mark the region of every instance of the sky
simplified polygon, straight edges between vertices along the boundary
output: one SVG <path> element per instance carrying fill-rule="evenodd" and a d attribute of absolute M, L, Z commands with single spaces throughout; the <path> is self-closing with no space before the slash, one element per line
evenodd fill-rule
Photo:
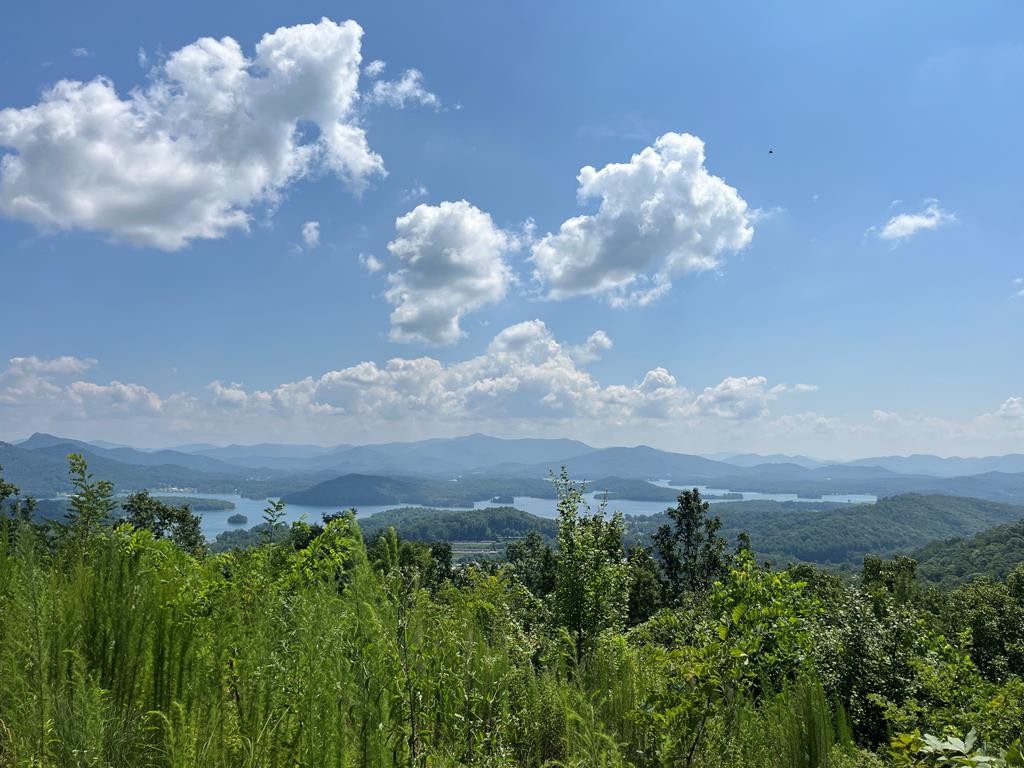
<path fill-rule="evenodd" d="M 685 452 L 777 451 L 835 458 L 917 452 L 975 456 L 1024 450 L 1024 244 L 1020 232 L 1021 126 L 1024 110 L 1024 8 L 1018 3 L 484 3 L 294 2 L 60 3 L 43 1 L 4 8 L 0 46 L 0 441 L 39 431 L 153 447 L 190 442 L 364 443 L 483 432 L 499 436 L 568 436 L 602 446 L 644 444 Z"/>

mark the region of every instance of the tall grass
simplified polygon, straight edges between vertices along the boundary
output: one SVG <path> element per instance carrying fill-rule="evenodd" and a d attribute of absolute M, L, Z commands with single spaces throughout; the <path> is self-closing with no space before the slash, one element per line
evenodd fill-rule
<path fill-rule="evenodd" d="M 663 648 L 629 643 L 618 633 L 600 637 L 584 660 L 577 660 L 567 637 L 537 629 L 537 603 L 515 579 L 470 571 L 459 584 L 432 594 L 405 572 L 380 573 L 369 564 L 357 527 L 349 520 L 302 554 L 276 543 L 216 557 L 197 558 L 142 531 L 106 530 L 83 544 L 50 544 L 29 526 L 8 522 L 0 533 L 0 764 L 7 766 L 111 766 L 285 768 L 295 766 L 580 766 L 673 765 L 662 749 L 667 740 L 685 738 L 651 713 L 686 677 L 669 674 Z M 822 766 L 844 738 L 841 725 L 818 686 L 802 683 L 761 704 L 745 703 L 739 717 L 717 720 L 694 754 L 693 765 Z"/>

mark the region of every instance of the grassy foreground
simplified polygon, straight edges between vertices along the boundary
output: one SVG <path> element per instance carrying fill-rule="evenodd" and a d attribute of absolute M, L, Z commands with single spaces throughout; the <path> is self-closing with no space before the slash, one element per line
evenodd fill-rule
<path fill-rule="evenodd" d="M 504 564 L 452 569 L 441 548 L 418 547 L 386 533 L 367 546 L 352 515 L 341 515 L 249 549 L 212 556 L 176 540 L 181 519 L 165 518 L 159 506 L 137 502 L 135 516 L 114 526 L 110 496 L 79 467 L 74 514 L 67 525 L 36 526 L 16 507 L 0 524 L 0 766 L 751 766 L 1022 765 L 1016 746 L 1024 720 L 1024 688 L 1014 627 L 991 627 L 981 654 L 973 625 L 947 639 L 951 618 L 918 592 L 906 562 L 872 562 L 857 586 L 808 568 L 766 571 L 743 546 L 725 553 L 703 506 L 681 497 L 676 530 L 665 530 L 658 559 L 621 546 L 621 518 L 588 513 L 581 505 L 581 488 L 562 482 L 557 550 L 524 545 Z M 969 599 L 1024 614 L 1024 579 Z"/>

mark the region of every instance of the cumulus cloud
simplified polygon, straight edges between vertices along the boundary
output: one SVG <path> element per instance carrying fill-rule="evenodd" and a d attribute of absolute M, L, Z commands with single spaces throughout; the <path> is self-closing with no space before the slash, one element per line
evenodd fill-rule
<path fill-rule="evenodd" d="M 381 260 L 371 254 L 359 254 L 358 258 L 360 263 L 369 273 L 374 274 L 384 269 L 386 267 Z"/>
<path fill-rule="evenodd" d="M 82 58 L 89 57 L 91 54 L 89 50 L 83 47 L 76 47 L 71 50 L 71 55 L 77 58 Z"/>
<path fill-rule="evenodd" d="M 707 387 L 695 400 L 697 408 L 704 412 L 727 418 L 743 419 L 759 417 L 767 413 L 769 400 L 780 394 L 781 390 L 777 388 L 769 390 L 766 377 L 761 376 L 751 377 L 729 377 L 714 387 Z"/>
<path fill-rule="evenodd" d="M 316 248 L 320 242 L 320 225 L 318 221 L 308 221 L 303 224 L 301 232 L 302 239 L 307 248 Z"/>
<path fill-rule="evenodd" d="M 946 224 L 957 221 L 955 215 L 942 209 L 937 200 L 928 200 L 921 211 L 914 213 L 903 213 L 892 217 L 878 231 L 878 238 L 889 241 L 901 241 L 925 230 L 934 230 Z"/>
<path fill-rule="evenodd" d="M 390 318 L 392 340 L 405 342 L 418 341 L 433 344 L 452 344 L 464 334 L 459 321 L 464 315 L 503 298 L 513 278 L 512 272 L 505 260 L 505 254 L 515 247 L 515 238 L 496 226 L 489 215 L 462 199 L 456 202 L 444 202 L 436 206 L 422 204 L 396 220 L 396 238 L 389 243 L 388 250 L 401 263 L 401 268 L 388 274 L 389 287 L 385 294 L 388 301 L 395 306 Z"/>
<path fill-rule="evenodd" d="M 441 103 L 439 98 L 424 87 L 422 73 L 416 69 L 407 69 L 402 74 L 399 79 L 390 81 L 378 80 L 374 82 L 368 98 L 371 102 L 401 109 L 410 104 L 440 108 Z"/>
<path fill-rule="evenodd" d="M 1007 420 L 1017 422 L 1024 428 L 1024 397 L 1010 397 L 1002 403 L 995 413 L 997 417 Z"/>
<path fill-rule="evenodd" d="M 571 349 L 571 353 L 574 359 L 582 363 L 592 362 L 600 358 L 601 354 L 613 347 L 613 342 L 604 330 L 597 330 L 589 336 L 584 344 L 576 346 Z"/>
<path fill-rule="evenodd" d="M 1024 277 L 1019 277 L 1014 279 L 1013 283 L 1014 289 L 1014 296 L 1020 298 L 1024 298 Z"/>
<path fill-rule="evenodd" d="M 558 341 L 543 321 L 536 319 L 511 325 L 495 335 L 482 355 L 446 364 L 432 357 L 394 358 L 382 364 L 369 361 L 286 384 L 271 390 L 250 392 L 216 382 L 210 388 L 226 406 L 309 417 L 313 415 L 413 422 L 426 420 L 436 423 L 595 423 L 618 426 L 668 422 L 672 420 L 713 418 L 719 421 L 749 419 L 765 412 L 768 402 L 780 394 L 768 388 L 765 378 L 729 379 L 695 396 L 662 366 L 649 371 L 636 383 L 602 385 L 583 366 L 612 344 L 606 333 L 596 330 L 583 344 L 573 345 Z"/>
<path fill-rule="evenodd" d="M 9 360 L 9 367 L 4 374 L 8 376 L 19 376 L 43 374 L 75 374 L 82 373 L 95 366 L 97 361 L 92 358 L 82 358 L 71 356 L 64 356 L 53 358 L 42 358 L 35 356 L 28 357 L 14 357 Z"/>
<path fill-rule="evenodd" d="M 46 358 L 33 356 L 11 358 L 6 369 L 0 370 L 0 410 L 21 413 L 27 417 L 44 418 L 62 417 L 70 419 L 97 419 L 115 417 L 140 417 L 166 414 L 168 404 L 175 406 L 184 404 L 187 399 L 180 395 L 164 399 L 144 386 L 115 380 L 105 384 L 73 378 L 85 373 L 97 363 L 94 359 L 69 356 Z"/>
<path fill-rule="evenodd" d="M 724 254 L 744 248 L 753 238 L 751 214 L 737 191 L 705 168 L 704 142 L 689 134 L 666 133 L 625 163 L 611 163 L 598 170 L 588 165 L 580 171 L 578 195 L 581 200 L 600 198 L 598 213 L 566 219 L 557 233 L 548 234 L 535 243 L 532 253 L 535 278 L 546 288 L 549 298 L 558 299 L 584 294 L 604 294 L 616 305 L 647 304 L 670 289 L 672 279 L 680 274 L 718 269 Z"/>
<path fill-rule="evenodd" d="M 364 73 L 369 79 L 374 79 L 380 76 L 383 72 L 386 66 L 384 61 L 378 59 L 370 62 L 364 67 Z"/>
<path fill-rule="evenodd" d="M 318 23 L 284 27 L 263 36 L 250 58 L 233 38 L 203 38 L 170 54 L 152 70 L 149 85 L 119 95 L 112 81 L 101 77 L 88 82 L 62 80 L 46 91 L 38 105 L 0 110 L 0 165 L 0 213 L 50 229 L 82 229 L 106 234 L 121 241 L 174 251 L 199 238 L 219 238 L 233 230 L 248 230 L 254 205 L 274 205 L 290 184 L 313 173 L 329 172 L 343 180 L 356 195 L 375 177 L 386 174 L 381 156 L 371 150 L 357 110 L 362 28 L 352 20 L 339 24 L 325 18 Z M 400 106 L 410 100 L 430 101 L 418 72 L 384 88 L 385 97 L 370 96 L 372 101 Z M 143 67 L 149 61 L 140 51 Z"/>
<path fill-rule="evenodd" d="M 497 333 L 481 354 L 447 363 L 429 356 L 361 362 L 260 390 L 235 382 L 213 381 L 201 392 L 160 395 L 144 384 L 120 381 L 96 382 L 83 377 L 96 361 L 73 357 L 18 357 L 0 369 L 0 440 L 37 430 L 126 441 L 132 433 L 145 445 L 174 436 L 189 439 L 308 439 L 315 434 L 326 440 L 399 439 L 483 431 L 499 434 L 573 435 L 604 445 L 616 440 L 652 442 L 676 450 L 710 450 L 740 446 L 750 450 L 785 450 L 846 456 L 923 451 L 979 455 L 1014 450 L 1024 438 L 1024 396 L 1010 396 L 985 413 L 959 420 L 879 409 L 860 422 L 812 412 L 775 412 L 783 398 L 795 403 L 807 387 L 770 383 L 762 376 L 735 376 L 693 392 L 665 367 L 655 367 L 630 383 L 601 382 L 586 368 L 587 356 L 579 350 L 608 348 L 607 335 L 596 332 L 580 344 L 558 340 L 541 319 L 513 324 Z"/>

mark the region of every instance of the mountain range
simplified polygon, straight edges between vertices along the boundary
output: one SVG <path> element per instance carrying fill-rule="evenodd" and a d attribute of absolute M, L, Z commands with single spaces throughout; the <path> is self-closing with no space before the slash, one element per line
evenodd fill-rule
<path fill-rule="evenodd" d="M 787 493 L 815 499 L 827 494 L 869 494 L 878 496 L 906 493 L 951 494 L 1011 502 L 1024 501 L 1024 454 L 971 458 L 922 455 L 873 457 L 832 463 L 804 456 L 731 454 L 716 458 L 666 451 L 646 446 L 598 448 L 570 439 L 501 439 L 480 434 L 400 443 L 322 446 L 267 443 L 221 446 L 194 444 L 151 450 L 37 433 L 16 444 L 0 442 L 0 461 L 6 477 L 28 493 L 45 498 L 69 491 L 65 457 L 72 452 L 84 453 L 94 475 L 112 480 L 121 491 L 142 488 L 188 488 L 207 493 L 237 493 L 254 497 L 283 496 L 297 503 L 333 504 L 353 491 L 361 503 L 423 503 L 450 496 L 464 502 L 469 489 L 490 495 L 530 495 L 564 465 L 573 478 L 605 481 L 612 497 L 654 500 L 673 494 L 646 481 L 667 481 L 675 486 L 699 485 L 739 492 Z M 460 479 L 457 492 L 449 481 Z"/>

